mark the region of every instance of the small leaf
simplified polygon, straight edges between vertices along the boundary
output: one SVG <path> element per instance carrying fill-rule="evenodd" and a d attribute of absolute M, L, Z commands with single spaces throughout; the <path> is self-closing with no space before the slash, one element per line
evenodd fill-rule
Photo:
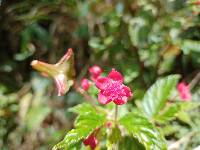
<path fill-rule="evenodd" d="M 130 113 L 121 118 L 119 121 L 124 127 L 128 132 L 130 134 L 135 138 L 137 138 L 139 142 L 143 144 L 147 150 L 165 150 L 166 148 L 166 146 L 164 140 L 162 136 L 150 122 L 145 117 L 141 115 L 137 112 L 132 112 L 134 113 Z"/>
<path fill-rule="evenodd" d="M 190 116 L 187 112 L 181 111 L 177 114 L 177 118 L 183 122 L 184 122 L 190 125 L 192 121 Z"/>
<path fill-rule="evenodd" d="M 104 124 L 106 120 L 105 115 L 99 114 L 97 114 L 93 112 L 88 112 L 83 114 L 82 114 L 78 116 L 75 122 L 75 128 L 68 132 L 63 141 L 62 141 L 53 147 L 53 150 L 62 149 L 68 149 L 72 147 L 77 143 L 84 139 L 89 135 L 96 129 Z"/>
<path fill-rule="evenodd" d="M 159 122 L 160 123 L 166 123 L 168 121 L 173 120 L 176 116 L 176 115 L 181 109 L 181 108 L 179 104 L 173 104 L 169 106 L 165 109 L 166 110 L 162 112 L 162 113 L 155 117 L 155 120 Z"/>
<path fill-rule="evenodd" d="M 149 88 L 144 97 L 142 103 L 142 108 L 144 112 L 147 116 L 151 118 L 157 116 L 160 110 L 162 110 L 165 106 L 165 104 L 169 97 L 171 93 L 174 89 L 175 88 L 179 78 L 179 75 L 170 75 L 166 77 L 158 80 Z"/>

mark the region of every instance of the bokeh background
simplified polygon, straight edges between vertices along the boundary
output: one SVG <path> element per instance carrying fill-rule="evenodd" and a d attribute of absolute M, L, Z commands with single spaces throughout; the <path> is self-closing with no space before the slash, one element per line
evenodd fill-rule
<path fill-rule="evenodd" d="M 47 150 L 60 141 L 69 129 L 73 128 L 73 122 L 75 115 L 67 111 L 68 108 L 82 102 L 84 98 L 72 89 L 65 96 L 57 97 L 53 81 L 40 75 L 31 68 L 30 63 L 33 59 L 37 59 L 51 63 L 56 63 L 70 47 L 74 49 L 75 57 L 75 61 L 76 77 L 78 81 L 84 77 L 88 76 L 88 68 L 95 64 L 101 66 L 106 73 L 112 68 L 116 68 L 122 72 L 125 78 L 125 82 L 133 89 L 134 97 L 129 105 L 135 105 L 134 100 L 141 99 L 146 89 L 159 77 L 171 74 L 180 74 L 183 80 L 189 83 L 196 75 L 200 69 L 200 6 L 193 1 L 181 0 L 70 0 L 0 0 L 0 149 L 5 150 Z M 196 124 L 200 126 L 199 109 L 195 109 L 189 116 L 187 114 L 183 115 L 182 121 L 175 121 L 169 126 L 163 129 L 168 140 L 177 140 L 193 129 L 189 124 L 193 120 Z M 199 101 L 200 93 L 200 88 L 197 84 L 192 90 L 193 94 L 193 101 Z M 194 137 L 191 138 L 187 148 L 190 149 L 200 144 L 200 138 Z"/>

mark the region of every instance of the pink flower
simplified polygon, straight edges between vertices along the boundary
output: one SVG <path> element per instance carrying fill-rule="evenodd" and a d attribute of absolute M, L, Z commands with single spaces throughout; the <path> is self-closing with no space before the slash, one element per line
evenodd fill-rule
<path fill-rule="evenodd" d="M 85 90 L 87 91 L 89 89 L 90 85 L 90 84 L 88 80 L 84 78 L 85 79 L 82 79 L 81 83 L 81 87 Z"/>
<path fill-rule="evenodd" d="M 64 95 L 74 83 L 74 77 L 75 73 L 74 66 L 74 57 L 73 50 L 70 48 L 62 58 L 55 64 L 51 64 L 36 60 L 34 60 L 31 62 L 31 66 L 38 71 L 42 73 L 42 75 L 46 77 L 50 77 L 54 79 L 58 93 L 58 96 Z"/>
<path fill-rule="evenodd" d="M 128 100 L 128 98 L 132 96 L 132 93 L 129 87 L 125 86 L 123 83 L 123 77 L 119 72 L 114 69 L 112 69 L 112 70 L 108 75 L 107 77 L 99 77 L 95 82 L 96 85 L 99 90 L 100 88 L 99 96 L 98 94 L 98 99 L 101 104 L 106 104 L 112 101 L 116 104 L 119 105 L 125 104 Z"/>
<path fill-rule="evenodd" d="M 94 150 L 98 143 L 98 141 L 94 135 L 95 134 L 92 134 L 83 141 L 84 145 L 87 145 L 85 146 L 89 145 L 92 150 Z"/>
<path fill-rule="evenodd" d="M 95 65 L 89 68 L 90 75 L 91 74 L 92 75 L 92 79 L 95 80 L 101 75 L 102 71 L 102 70 L 99 66 Z"/>
<path fill-rule="evenodd" d="M 190 94 L 190 89 L 189 85 L 188 85 L 184 82 L 180 82 L 182 83 L 179 83 L 177 87 L 179 94 L 179 95 L 183 101 L 186 101 L 191 99 L 192 97 L 191 92 Z"/>

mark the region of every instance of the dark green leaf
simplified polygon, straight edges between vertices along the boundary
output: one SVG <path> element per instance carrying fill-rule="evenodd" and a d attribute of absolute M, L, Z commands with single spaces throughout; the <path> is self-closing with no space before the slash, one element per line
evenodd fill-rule
<path fill-rule="evenodd" d="M 130 137 L 127 136 L 125 137 L 120 141 L 119 146 L 119 150 L 145 150 L 144 146 L 140 143 L 139 143 L 137 139 Z"/>

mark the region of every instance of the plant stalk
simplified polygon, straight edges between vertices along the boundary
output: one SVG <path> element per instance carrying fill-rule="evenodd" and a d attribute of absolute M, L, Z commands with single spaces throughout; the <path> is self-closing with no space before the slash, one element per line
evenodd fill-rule
<path fill-rule="evenodd" d="M 117 120 L 118 112 L 118 105 L 115 105 L 115 114 L 114 118 L 115 126 L 117 124 Z"/>

